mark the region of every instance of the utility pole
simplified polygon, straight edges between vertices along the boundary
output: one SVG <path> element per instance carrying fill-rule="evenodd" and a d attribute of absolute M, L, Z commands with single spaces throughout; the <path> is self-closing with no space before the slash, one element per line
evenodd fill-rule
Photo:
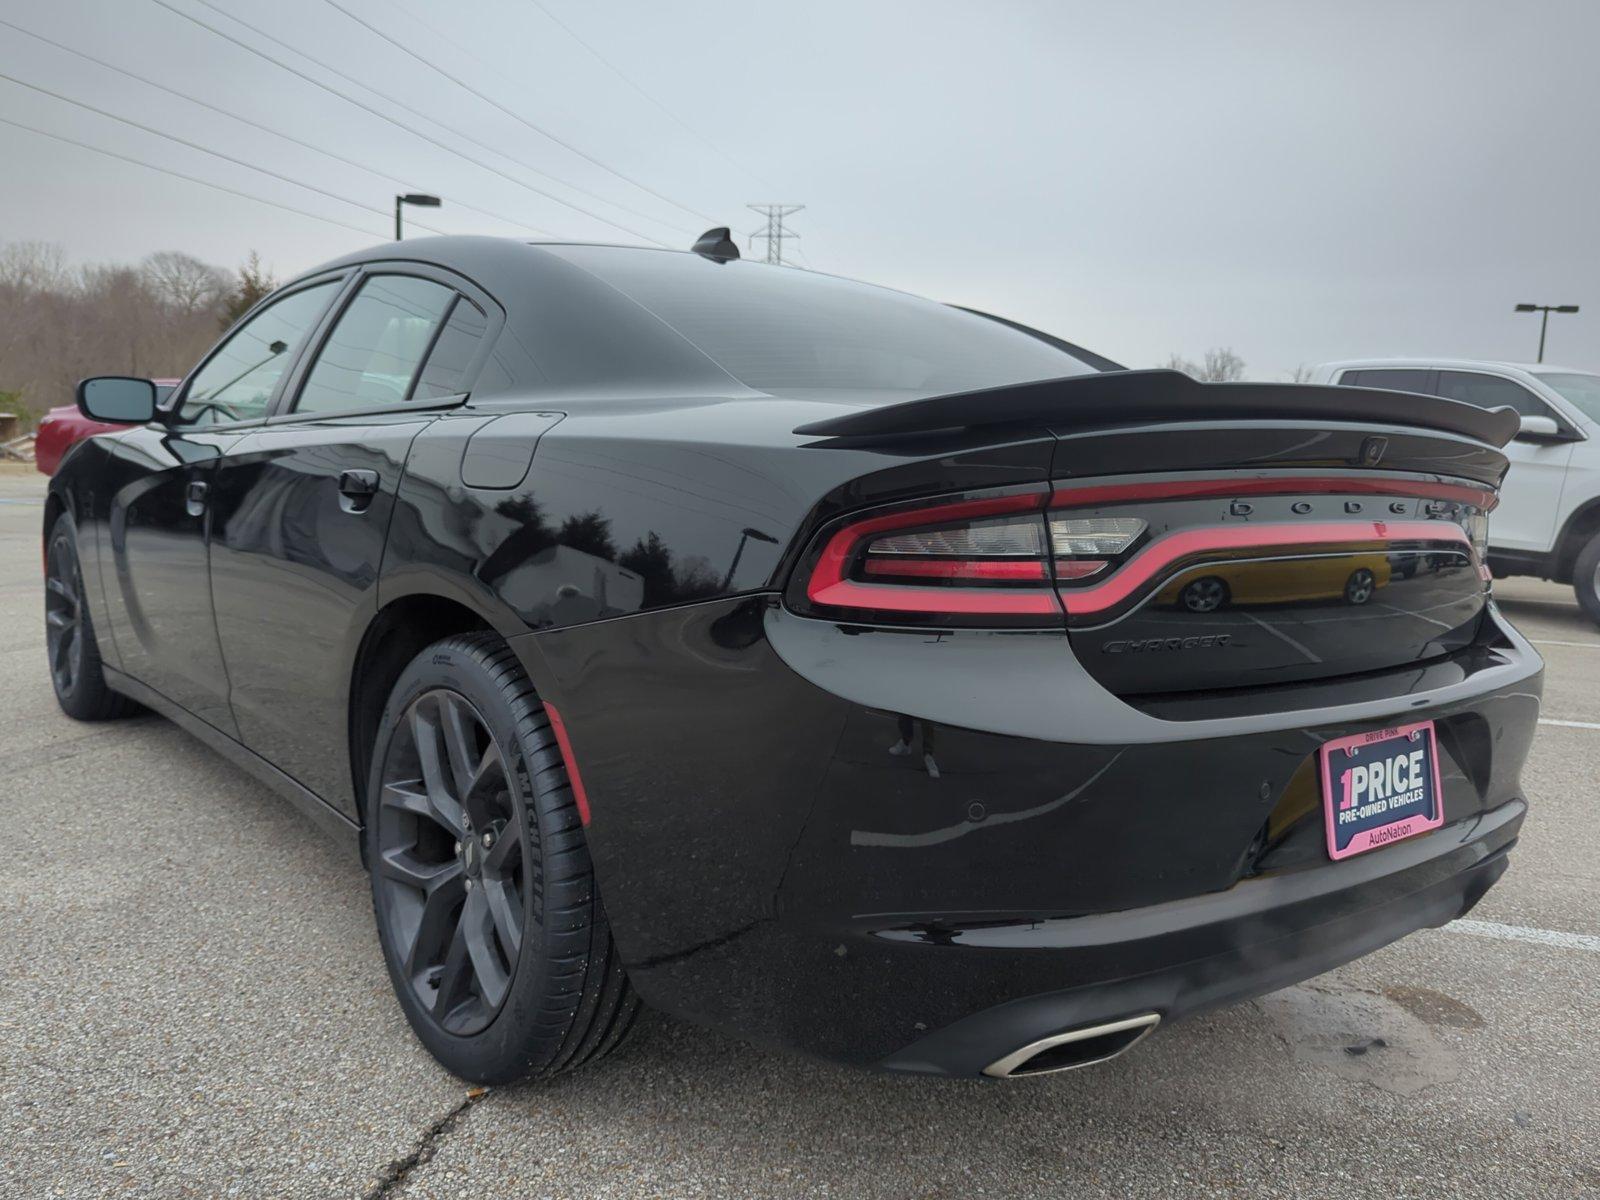
<path fill-rule="evenodd" d="M 1548 317 L 1551 312 L 1567 314 L 1576 314 L 1579 310 L 1579 305 L 1543 305 L 1518 303 L 1514 308 L 1514 312 L 1538 312 L 1542 313 L 1537 362 L 1542 363 L 1545 346 Z"/>
<path fill-rule="evenodd" d="M 799 239 L 799 234 L 785 231 L 784 218 L 805 209 L 805 205 L 761 204 L 751 204 L 746 206 L 766 217 L 766 228 L 753 231 L 749 234 L 752 251 L 754 242 L 759 238 L 765 239 L 766 245 L 765 262 L 780 266 L 783 262 L 783 243 L 785 239 Z"/>

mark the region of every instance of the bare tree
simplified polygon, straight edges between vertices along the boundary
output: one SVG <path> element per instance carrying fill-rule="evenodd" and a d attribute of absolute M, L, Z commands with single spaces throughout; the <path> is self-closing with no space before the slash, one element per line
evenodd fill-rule
<path fill-rule="evenodd" d="M 1242 379 L 1245 367 L 1244 360 L 1230 348 L 1222 347 L 1207 350 L 1204 356 L 1202 372 L 1197 378 L 1209 382 L 1232 382 Z"/>
<path fill-rule="evenodd" d="M 64 248 L 60 244 L 34 241 L 25 241 L 0 245 L 0 292 L 17 289 L 27 291 L 59 287 L 65 282 L 69 274 Z"/>
<path fill-rule="evenodd" d="M 186 253 L 171 250 L 153 253 L 144 259 L 140 268 L 146 283 L 153 291 L 181 314 L 189 316 L 203 309 L 212 307 L 218 299 L 226 294 L 230 286 L 230 280 L 225 272 Z"/>
<path fill-rule="evenodd" d="M 1229 347 L 1207 349 L 1201 362 L 1196 363 L 1173 352 L 1160 366 L 1166 369 L 1178 370 L 1201 382 L 1232 382 L 1242 379 L 1245 366 L 1244 360 Z"/>
<path fill-rule="evenodd" d="M 0 244 L 0 393 L 8 396 L 4 406 L 33 417 L 51 405 L 69 403 L 76 380 L 97 373 L 124 373 L 155 377 L 182 376 L 216 338 L 228 283 L 227 273 L 176 251 L 153 255 L 137 267 L 114 264 L 71 267 L 59 246 L 36 243 Z"/>
<path fill-rule="evenodd" d="M 1312 366 L 1305 364 L 1299 364 L 1290 373 L 1289 382 L 1296 384 L 1306 384 L 1312 382 L 1314 371 Z"/>

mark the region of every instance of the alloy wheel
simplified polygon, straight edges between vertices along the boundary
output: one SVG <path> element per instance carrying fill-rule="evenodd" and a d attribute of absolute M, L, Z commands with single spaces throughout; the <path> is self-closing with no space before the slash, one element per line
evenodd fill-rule
<path fill-rule="evenodd" d="M 495 1018 L 509 991 L 522 948 L 527 849 L 520 801 L 513 795 L 505 752 L 478 711 L 460 693 L 440 688 L 421 694 L 405 711 L 386 752 L 377 815 L 379 912 L 402 974 L 436 1024 L 451 1034 L 468 1037 L 481 1031 Z"/>
<path fill-rule="evenodd" d="M 1215 577 L 1205 577 L 1192 582 L 1183 589 L 1182 600 L 1186 608 L 1193 612 L 1202 613 L 1209 613 L 1221 607 L 1227 596 L 1226 586 L 1222 580 Z"/>
<path fill-rule="evenodd" d="M 47 555 L 46 584 L 46 628 L 48 657 L 53 680 L 59 695 L 71 694 L 83 673 L 83 615 L 81 578 L 72 544 L 67 537 L 58 537 L 52 542 Z"/>
<path fill-rule="evenodd" d="M 1363 568 L 1353 572 L 1346 584 L 1345 593 L 1347 601 L 1354 605 L 1363 605 L 1370 600 L 1375 590 L 1375 577 L 1372 571 Z"/>

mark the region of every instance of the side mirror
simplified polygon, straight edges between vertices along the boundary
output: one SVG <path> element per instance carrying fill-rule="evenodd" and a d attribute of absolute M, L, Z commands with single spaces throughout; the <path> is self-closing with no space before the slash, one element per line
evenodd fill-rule
<path fill-rule="evenodd" d="M 1559 442 L 1567 440 L 1561 429 L 1553 418 L 1541 415 L 1522 415 L 1520 419 L 1520 428 L 1515 440 L 1538 443 Z"/>
<path fill-rule="evenodd" d="M 86 379 L 77 384 L 76 401 L 80 412 L 90 419 L 103 422 L 125 424 L 144 424 L 154 419 L 157 407 L 157 386 L 149 379 L 119 376 L 103 376 Z"/>

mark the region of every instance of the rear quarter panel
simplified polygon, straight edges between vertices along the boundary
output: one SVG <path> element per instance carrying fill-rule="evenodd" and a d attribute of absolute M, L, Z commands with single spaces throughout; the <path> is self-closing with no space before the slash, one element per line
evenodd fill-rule
<path fill-rule="evenodd" d="M 462 481 L 462 461 L 471 437 L 507 409 L 467 409 L 432 424 L 414 443 L 384 558 L 381 604 L 415 593 L 438 593 L 469 605 L 505 635 L 550 630 L 778 587 L 792 548 L 819 523 L 839 511 L 919 495 L 1048 479 L 1053 439 L 1044 434 L 1017 435 L 943 454 L 933 442 L 892 452 L 811 444 L 786 432 L 806 416 L 802 406 L 788 414 L 785 401 L 719 402 L 663 404 L 622 400 L 540 405 L 562 417 L 540 435 L 527 474 L 512 488 L 470 487 Z"/>

